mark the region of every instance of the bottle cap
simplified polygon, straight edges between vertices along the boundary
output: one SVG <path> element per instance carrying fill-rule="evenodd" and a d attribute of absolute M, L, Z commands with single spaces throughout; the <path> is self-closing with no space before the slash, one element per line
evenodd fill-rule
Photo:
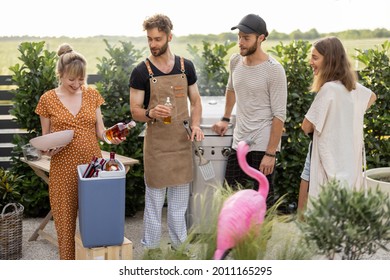
<path fill-rule="evenodd" d="M 128 128 L 132 128 L 136 126 L 136 125 L 135 121 L 131 120 L 131 121 L 126 124 L 126 125 Z"/>

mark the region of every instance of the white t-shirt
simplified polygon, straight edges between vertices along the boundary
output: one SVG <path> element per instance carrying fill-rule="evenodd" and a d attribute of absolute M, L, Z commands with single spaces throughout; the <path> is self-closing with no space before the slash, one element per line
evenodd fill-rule
<path fill-rule="evenodd" d="M 311 161 L 309 195 L 317 197 L 321 186 L 330 180 L 334 178 L 349 187 L 360 189 L 362 182 L 362 167 L 363 131 L 364 115 L 370 99 L 372 91 L 358 83 L 355 90 L 349 92 L 341 82 L 337 81 L 334 81 L 325 83 L 317 94 L 310 108 L 305 117 L 315 126 Z"/>
<path fill-rule="evenodd" d="M 285 72 L 281 64 L 271 57 L 266 61 L 254 66 L 248 66 L 243 63 L 243 57 L 238 54 L 233 54 L 230 60 L 230 73 L 227 88 L 235 92 L 236 100 L 236 125 L 234 130 L 232 147 L 236 149 L 237 145 L 240 141 L 250 139 L 256 142 L 250 147 L 250 151 L 266 151 L 270 137 L 273 117 L 277 117 L 284 122 L 286 117 L 287 91 L 287 82 Z"/>

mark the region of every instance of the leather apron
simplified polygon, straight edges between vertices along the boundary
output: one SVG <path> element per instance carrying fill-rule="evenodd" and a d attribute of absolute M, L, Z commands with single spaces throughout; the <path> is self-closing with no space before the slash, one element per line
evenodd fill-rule
<path fill-rule="evenodd" d="M 181 56 L 180 61 L 182 74 L 178 74 L 161 76 L 154 77 L 149 61 L 145 61 L 150 77 L 150 100 L 147 108 L 153 108 L 160 104 L 164 104 L 169 95 L 173 107 L 172 110 L 172 120 L 171 124 L 164 124 L 162 120 L 152 120 L 147 123 L 146 131 L 144 139 L 144 172 L 146 183 L 149 187 L 160 188 L 190 183 L 193 179 L 193 165 L 191 141 L 188 140 L 186 131 L 183 125 L 183 120 L 189 120 L 188 103 L 188 83 L 184 67 L 184 60 Z"/>

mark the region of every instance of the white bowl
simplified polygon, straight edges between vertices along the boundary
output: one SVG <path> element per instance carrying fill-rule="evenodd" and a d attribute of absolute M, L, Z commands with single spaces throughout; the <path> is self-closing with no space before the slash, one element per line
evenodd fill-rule
<path fill-rule="evenodd" d="M 52 149 L 61 147 L 65 146 L 69 143 L 70 143 L 73 138 L 74 134 L 74 130 L 64 130 L 62 131 L 54 132 L 52 133 L 37 137 L 30 139 L 30 143 L 36 148 L 42 151 L 46 151 Z"/>

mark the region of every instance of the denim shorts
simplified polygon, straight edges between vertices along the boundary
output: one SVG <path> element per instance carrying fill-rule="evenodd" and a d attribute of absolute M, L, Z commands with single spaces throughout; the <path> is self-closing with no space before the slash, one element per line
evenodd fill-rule
<path fill-rule="evenodd" d="M 311 153 L 311 148 L 312 142 L 310 142 L 309 147 L 306 158 L 303 171 L 302 171 L 301 175 L 301 179 L 306 180 L 304 181 L 309 181 L 310 177 L 310 171 Z"/>

